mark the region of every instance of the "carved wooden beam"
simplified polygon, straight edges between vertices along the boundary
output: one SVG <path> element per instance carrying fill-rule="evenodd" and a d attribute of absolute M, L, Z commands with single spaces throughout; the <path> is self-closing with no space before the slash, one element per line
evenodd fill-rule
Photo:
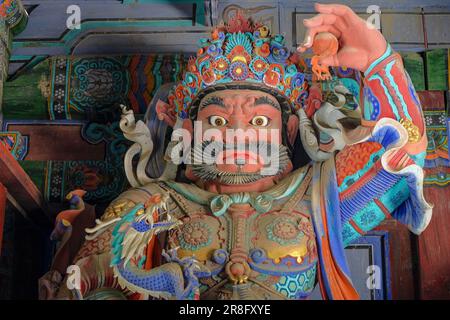
<path fill-rule="evenodd" d="M 44 202 L 42 194 L 28 175 L 10 153 L 8 149 L 0 142 L 0 181 L 6 189 L 6 195 L 8 199 L 13 205 L 17 207 L 19 212 L 23 214 L 28 220 L 40 226 L 47 227 L 51 226 L 49 213 Z"/>
<path fill-rule="evenodd" d="M 105 159 L 105 151 L 106 147 L 104 142 L 92 144 L 83 139 L 80 133 L 82 130 L 82 123 L 66 124 L 62 125 L 56 121 L 42 124 L 37 123 L 29 124 L 8 124 L 8 131 L 20 132 L 21 136 L 29 136 L 28 150 L 23 160 L 40 161 L 52 160 L 67 161 L 100 160 L 101 161 Z"/>

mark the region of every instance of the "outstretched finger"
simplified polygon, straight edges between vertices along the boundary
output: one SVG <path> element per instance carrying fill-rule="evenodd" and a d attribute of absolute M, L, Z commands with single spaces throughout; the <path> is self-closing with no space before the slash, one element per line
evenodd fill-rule
<path fill-rule="evenodd" d="M 317 27 L 324 25 L 333 25 L 338 29 L 343 32 L 347 27 L 347 26 L 343 18 L 337 15 L 333 14 L 318 14 L 311 18 L 303 20 L 303 24 L 308 28 Z"/>
<path fill-rule="evenodd" d="M 321 25 L 321 26 L 310 28 L 307 29 L 303 43 L 296 49 L 300 52 L 304 52 L 305 51 L 312 46 L 314 39 L 314 38 L 318 33 L 325 32 L 329 32 L 333 34 L 337 39 L 339 39 L 341 35 L 341 33 L 337 28 L 332 25 Z"/>
<path fill-rule="evenodd" d="M 335 23 L 336 21 L 337 16 L 333 14 L 318 14 L 308 19 L 304 19 L 303 22 L 306 27 L 318 27 L 318 26 L 326 24 L 327 25 L 331 25 Z"/>
<path fill-rule="evenodd" d="M 358 17 L 354 11 L 349 7 L 344 5 L 338 4 L 324 4 L 316 3 L 315 6 L 316 11 L 320 13 L 327 14 L 334 14 L 349 20 L 350 21 L 359 21 Z"/>

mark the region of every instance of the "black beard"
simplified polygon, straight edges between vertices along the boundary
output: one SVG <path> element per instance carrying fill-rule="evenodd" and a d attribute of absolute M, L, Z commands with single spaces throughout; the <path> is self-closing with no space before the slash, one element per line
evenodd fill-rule
<path fill-rule="evenodd" d="M 248 144 L 240 145 L 232 145 L 230 146 L 219 142 L 207 141 L 202 143 L 201 148 L 197 147 L 192 148 L 191 158 L 194 162 L 192 165 L 192 173 L 203 181 L 217 181 L 223 184 L 232 185 L 238 185 L 251 183 L 267 177 L 280 175 L 285 170 L 290 161 L 287 147 L 282 144 L 277 145 L 273 144 L 268 144 L 264 142 L 258 142 L 253 145 L 258 150 L 262 150 L 262 148 L 266 148 L 267 152 L 263 153 L 264 163 L 270 163 L 271 157 L 274 150 L 278 149 L 278 169 L 276 173 L 270 175 L 258 173 L 240 172 L 232 172 L 222 171 L 217 168 L 216 162 L 216 158 L 219 151 L 228 150 L 251 150 Z M 203 151 L 209 146 L 213 147 L 210 155 L 205 156 L 206 152 Z M 195 162 L 200 160 L 205 162 L 195 163 Z"/>

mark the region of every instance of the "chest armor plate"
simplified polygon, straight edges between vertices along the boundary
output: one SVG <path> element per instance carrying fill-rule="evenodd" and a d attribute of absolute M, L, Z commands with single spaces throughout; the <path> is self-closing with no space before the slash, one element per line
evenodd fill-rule
<path fill-rule="evenodd" d="M 271 211 L 260 214 L 254 211 L 250 214 L 243 213 L 237 208 L 234 213 L 229 211 L 220 217 L 212 216 L 206 207 L 201 212 L 191 213 L 182 218 L 183 226 L 169 232 L 167 245 L 168 249 L 179 247 L 177 252 L 180 258 L 194 255 L 199 261 L 207 265 L 212 272 L 212 277 L 201 279 L 201 298 L 221 299 L 238 298 L 264 299 L 302 298 L 308 296 L 315 284 L 317 254 L 314 230 L 310 215 L 310 203 L 309 196 L 304 196 L 304 193 L 295 194 L 290 198 L 275 202 Z M 243 276 L 233 277 L 237 274 Z"/>

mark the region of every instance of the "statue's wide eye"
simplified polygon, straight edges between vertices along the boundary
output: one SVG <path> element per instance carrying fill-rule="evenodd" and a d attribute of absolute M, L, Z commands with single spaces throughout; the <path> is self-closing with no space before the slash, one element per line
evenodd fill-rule
<path fill-rule="evenodd" d="M 209 116 L 209 121 L 210 125 L 217 127 L 219 127 L 223 126 L 227 124 L 227 120 L 224 118 L 220 116 L 211 116 L 210 118 Z"/>
<path fill-rule="evenodd" d="M 252 125 L 257 126 L 263 127 L 268 126 L 269 122 L 269 118 L 268 117 L 259 115 L 259 116 L 254 116 L 250 122 Z"/>

